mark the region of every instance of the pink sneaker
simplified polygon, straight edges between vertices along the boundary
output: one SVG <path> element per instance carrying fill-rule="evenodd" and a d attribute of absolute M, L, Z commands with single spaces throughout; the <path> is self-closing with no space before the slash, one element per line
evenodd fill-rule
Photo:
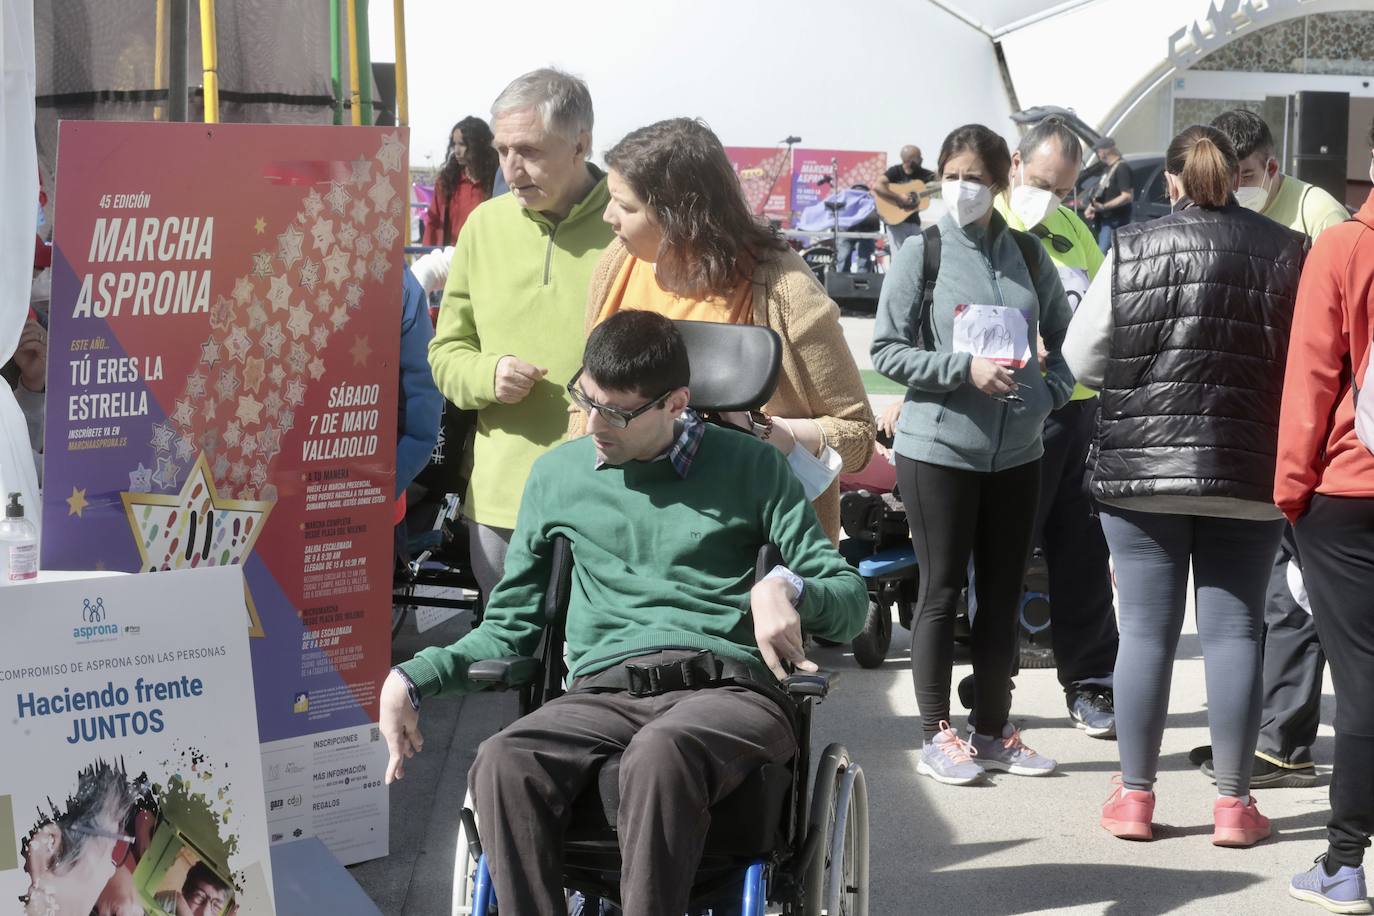
<path fill-rule="evenodd" d="M 1127 789 L 1119 783 L 1102 808 L 1101 826 L 1118 838 L 1127 840 L 1148 841 L 1153 839 L 1151 822 L 1155 803 L 1155 793 Z"/>
<path fill-rule="evenodd" d="M 1219 797 L 1214 804 L 1214 825 L 1213 844 L 1222 847 L 1242 848 L 1251 846 L 1270 836 L 1272 831 L 1269 819 L 1260 813 L 1251 796 L 1243 798 Z"/>

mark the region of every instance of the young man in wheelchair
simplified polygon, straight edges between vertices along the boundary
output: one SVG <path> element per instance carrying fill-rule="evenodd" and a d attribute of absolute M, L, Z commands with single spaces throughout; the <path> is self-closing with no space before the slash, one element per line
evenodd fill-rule
<path fill-rule="evenodd" d="M 617 832 L 622 852 L 621 903 L 625 913 L 684 913 L 710 821 L 708 810 L 761 765 L 788 761 L 798 750 L 787 699 L 778 685 L 786 664 L 814 672 L 804 654 L 802 631 L 845 642 L 862 627 L 868 603 L 864 583 L 832 546 L 781 453 L 748 434 L 705 424 L 689 408 L 689 368 L 685 344 L 672 322 L 652 312 L 624 311 L 603 322 L 588 338 L 583 368 L 568 387 L 576 404 L 588 412 L 588 435 L 562 445 L 537 460 L 526 487 L 504 574 L 480 627 L 449 647 L 430 647 L 393 671 L 381 690 L 381 727 L 390 751 L 387 781 L 403 776 L 404 761 L 422 748 L 417 709 L 425 696 L 474 690 L 467 668 L 479 660 L 534 654 L 544 625 L 543 599 L 550 577 L 554 536 L 569 538 L 574 560 L 565 634 L 570 690 L 481 744 L 469 776 L 482 842 L 503 913 L 553 913 L 564 909 L 561 840 L 573 800 L 591 784 L 605 759 L 621 754 Z M 754 560 L 762 544 L 775 543 L 786 563 L 755 584 Z"/>

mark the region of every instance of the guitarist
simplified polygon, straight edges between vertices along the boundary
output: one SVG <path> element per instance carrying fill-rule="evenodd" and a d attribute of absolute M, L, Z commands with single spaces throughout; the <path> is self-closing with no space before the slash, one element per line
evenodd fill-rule
<path fill-rule="evenodd" d="M 1124 159 L 1114 140 L 1108 136 L 1098 140 L 1092 147 L 1106 167 L 1090 197 L 1083 217 L 1097 230 L 1099 246 L 1104 254 L 1110 250 L 1114 231 L 1132 221 L 1134 190 L 1134 177 L 1130 166 Z"/>
<path fill-rule="evenodd" d="M 920 232 L 919 200 L 914 193 L 901 194 L 893 191 L 892 185 L 917 180 L 931 184 L 935 178 L 934 173 L 922 167 L 922 152 L 916 145 L 906 145 L 900 151 L 900 163 L 887 169 L 882 177 L 878 178 L 874 184 L 873 193 L 882 200 L 911 212 L 901 223 L 888 225 L 890 257 L 895 255 L 905 241 Z"/>

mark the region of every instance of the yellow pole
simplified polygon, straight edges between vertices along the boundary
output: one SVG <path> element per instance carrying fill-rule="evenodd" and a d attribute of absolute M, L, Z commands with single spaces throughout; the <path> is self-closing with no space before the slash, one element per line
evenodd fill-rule
<path fill-rule="evenodd" d="M 203 76 L 204 112 L 204 123 L 219 123 L 216 31 L 215 26 L 215 0 L 200 0 Z"/>
<path fill-rule="evenodd" d="M 405 38 L 405 21 L 403 0 L 393 0 L 395 41 L 395 65 L 397 122 L 399 126 L 408 126 L 408 73 Z"/>
<path fill-rule="evenodd" d="M 155 27 L 155 50 L 154 63 L 155 67 L 153 89 L 158 90 L 165 88 L 165 61 L 167 53 L 167 8 L 168 0 L 157 0 L 156 4 Z M 154 106 L 153 119 L 158 122 L 163 119 L 164 107 L 159 104 Z"/>
<path fill-rule="evenodd" d="M 355 0 L 348 0 L 347 5 L 350 74 L 351 85 L 350 92 L 351 123 L 355 126 L 362 126 L 362 112 L 360 92 L 357 10 Z"/>

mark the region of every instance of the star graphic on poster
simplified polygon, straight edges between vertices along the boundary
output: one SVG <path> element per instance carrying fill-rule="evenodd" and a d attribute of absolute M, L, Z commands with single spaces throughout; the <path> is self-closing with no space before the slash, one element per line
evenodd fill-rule
<path fill-rule="evenodd" d="M 369 266 L 373 276 L 379 283 L 385 281 L 385 276 L 391 265 L 390 259 L 384 252 L 380 251 L 372 258 Z"/>
<path fill-rule="evenodd" d="M 265 364 L 263 359 L 258 357 L 250 357 L 246 360 L 243 372 L 243 385 L 245 389 L 255 394 L 258 392 L 265 377 Z"/>
<path fill-rule="evenodd" d="M 328 219 L 318 219 L 311 228 L 314 249 L 322 255 L 327 255 L 335 240 L 333 221 Z"/>
<path fill-rule="evenodd" d="M 319 380 L 323 375 L 325 371 L 325 364 L 319 357 L 315 357 L 310 363 L 308 367 L 309 374 L 313 380 Z"/>
<path fill-rule="evenodd" d="M 239 447 L 245 458 L 256 453 L 258 449 L 258 439 L 256 435 L 250 434 L 245 434 L 242 438 Z"/>
<path fill-rule="evenodd" d="M 193 399 L 199 399 L 203 397 L 206 391 L 206 377 L 197 369 L 192 375 L 187 378 L 186 387 L 186 393 L 189 398 Z"/>
<path fill-rule="evenodd" d="M 305 384 L 297 377 L 292 377 L 287 384 L 285 392 L 285 399 L 287 403 L 296 406 L 300 406 L 303 402 L 305 391 Z M 282 427 L 286 428 L 284 422 Z"/>
<path fill-rule="evenodd" d="M 177 460 L 187 464 L 195 457 L 196 451 L 195 441 L 187 434 L 183 434 L 178 439 L 176 449 Z"/>
<path fill-rule="evenodd" d="M 404 208 L 399 197 L 392 201 L 389 210 L 389 215 L 398 220 L 401 218 L 404 212 Z"/>
<path fill-rule="evenodd" d="M 267 298 L 271 302 L 274 312 L 287 308 L 292 290 L 286 275 L 272 276 Z"/>
<path fill-rule="evenodd" d="M 231 359 L 242 363 L 251 348 L 252 343 L 244 328 L 236 325 L 225 339 L 224 344 L 225 349 Z"/>
<path fill-rule="evenodd" d="M 329 329 L 323 324 L 313 327 L 311 335 L 311 342 L 314 348 L 317 352 L 321 352 L 326 348 L 329 338 Z"/>
<path fill-rule="evenodd" d="M 285 268 L 289 270 L 295 262 L 302 257 L 302 247 L 304 239 L 303 233 L 294 226 L 289 226 L 285 231 L 277 236 L 278 246 L 278 258 L 283 264 Z"/>
<path fill-rule="evenodd" d="M 233 482 L 241 484 L 245 482 L 247 477 L 247 465 L 241 461 L 236 461 L 231 466 L 229 477 Z"/>
<path fill-rule="evenodd" d="M 286 338 L 282 331 L 281 322 L 274 322 L 265 328 L 259 340 L 259 344 L 266 355 L 273 358 L 279 358 L 281 346 L 286 342 Z"/>
<path fill-rule="evenodd" d="M 317 189 L 312 187 L 304 199 L 303 204 L 305 212 L 311 220 L 315 218 L 324 210 L 324 204 Z"/>
<path fill-rule="evenodd" d="M 176 409 L 172 415 L 171 419 L 175 422 L 177 426 L 187 430 L 193 425 L 195 418 L 195 411 L 193 403 L 190 399 L 178 399 L 176 402 Z"/>
<path fill-rule="evenodd" d="M 280 387 L 286 376 L 286 372 L 280 363 L 274 363 L 268 374 L 268 377 L 274 387 Z"/>
<path fill-rule="evenodd" d="M 359 308 L 361 304 L 363 293 L 362 287 L 356 284 L 349 284 L 345 292 L 345 302 L 350 310 L 355 310 Z"/>
<path fill-rule="evenodd" d="M 266 415 L 273 418 L 277 417 L 283 405 L 280 395 L 275 389 L 270 389 L 263 400 L 263 408 Z"/>
<path fill-rule="evenodd" d="M 315 287 L 319 283 L 320 266 L 317 262 L 307 259 L 303 264 L 299 273 L 299 279 L 300 285 L 313 292 Z"/>
<path fill-rule="evenodd" d="M 292 374 L 298 375 L 304 372 L 309 356 L 306 350 L 297 342 L 292 342 L 287 356 L 285 360 L 288 368 Z"/>
<path fill-rule="evenodd" d="M 213 329 L 224 331 L 228 330 L 233 321 L 233 306 L 232 301 L 220 295 L 211 307 L 209 323 Z"/>
<path fill-rule="evenodd" d="M 214 474 L 215 478 L 221 480 L 225 479 L 229 469 L 230 464 L 226 456 L 222 454 L 216 458 L 214 466 Z"/>
<path fill-rule="evenodd" d="M 327 288 L 322 288 L 316 300 L 316 306 L 319 311 L 324 312 L 328 311 L 333 302 L 333 297 Z"/>
<path fill-rule="evenodd" d="M 251 280 L 245 276 L 237 278 L 232 296 L 235 301 L 240 305 L 247 305 L 251 299 L 253 294 L 253 285 Z"/>
<path fill-rule="evenodd" d="M 200 410 L 203 418 L 207 423 L 213 421 L 216 417 L 218 401 L 212 398 L 208 398 L 201 403 Z"/>
<path fill-rule="evenodd" d="M 219 441 L 218 431 L 212 428 L 206 430 L 201 437 L 202 446 L 205 451 L 209 452 L 213 452 L 218 449 Z"/>
<path fill-rule="evenodd" d="M 386 176 L 378 176 L 372 187 L 368 190 L 368 196 L 373 202 L 375 210 L 380 213 L 385 212 L 396 193 L 395 189 L 391 181 Z"/>
<path fill-rule="evenodd" d="M 266 483 L 268 476 L 268 471 L 266 466 L 262 461 L 258 461 L 253 467 L 250 474 L 250 481 L 256 487 L 261 487 Z"/>
<path fill-rule="evenodd" d="M 212 336 L 202 344 L 200 361 L 210 367 L 213 367 L 220 357 L 219 343 Z"/>
<path fill-rule="evenodd" d="M 347 280 L 349 271 L 349 256 L 341 249 L 337 248 L 332 251 L 330 255 L 324 258 L 325 274 L 325 281 L 334 285 L 335 289 L 339 288 L 340 284 Z"/>
<path fill-rule="evenodd" d="M 152 475 L 153 482 L 161 489 L 170 489 L 176 487 L 181 469 L 169 459 L 158 455 L 156 471 Z"/>
<path fill-rule="evenodd" d="M 340 306 L 331 313 L 329 320 L 335 332 L 340 331 L 347 323 L 349 319 L 347 308 L 344 306 Z"/>
<path fill-rule="evenodd" d="M 364 198 L 358 198 L 353 204 L 351 211 L 351 215 L 354 222 L 361 226 L 366 223 L 369 213 L 367 202 Z"/>
<path fill-rule="evenodd" d="M 87 492 L 86 488 L 79 489 L 73 486 L 71 495 L 66 500 L 69 509 L 68 516 L 74 515 L 79 518 L 83 516 L 84 509 L 88 506 L 88 501 L 86 497 Z"/>
<path fill-rule="evenodd" d="M 365 186 L 371 178 L 372 162 L 363 156 L 350 162 L 351 172 L 350 183 L 357 187 Z"/>
<path fill-rule="evenodd" d="M 331 181 L 329 191 L 325 196 L 325 200 L 334 212 L 343 213 L 352 198 L 343 182 Z"/>
<path fill-rule="evenodd" d="M 354 247 L 354 251 L 360 258 L 364 258 L 371 254 L 374 247 L 372 237 L 368 235 L 362 235 L 357 238 Z"/>
<path fill-rule="evenodd" d="M 249 307 L 247 312 L 249 324 L 249 330 L 256 332 L 265 325 L 268 317 L 261 301 L 255 299 Z"/>
<path fill-rule="evenodd" d="M 238 420 L 231 420 L 225 426 L 223 430 L 222 436 L 224 443 L 228 448 L 233 449 L 238 447 L 242 439 L 242 430 Z"/>
<path fill-rule="evenodd" d="M 356 337 L 353 347 L 349 351 L 352 356 L 354 361 L 354 365 L 361 366 L 366 366 L 371 353 L 371 349 L 366 335 Z"/>
<path fill-rule="evenodd" d="M 164 423 L 155 423 L 152 428 L 153 437 L 148 444 L 157 452 L 170 452 L 175 434 L 175 429 L 171 426 Z"/>
<path fill-rule="evenodd" d="M 134 471 L 129 472 L 129 492 L 148 492 L 151 488 L 151 469 L 147 468 L 140 462 Z"/>
<path fill-rule="evenodd" d="M 354 263 L 353 270 L 353 277 L 357 280 L 365 280 L 367 273 L 367 263 L 364 258 L 358 257 Z"/>
<path fill-rule="evenodd" d="M 311 315 L 304 305 L 296 304 L 290 308 L 286 328 L 292 335 L 293 339 L 297 340 L 309 334 L 311 322 Z"/>
<path fill-rule="evenodd" d="M 289 432 L 294 427 L 294 410 L 289 408 L 283 409 L 278 419 L 278 423 L 283 433 Z"/>
<path fill-rule="evenodd" d="M 373 230 L 373 236 L 381 247 L 389 249 L 399 236 L 399 231 L 394 222 L 388 220 L 384 220 Z"/>
<path fill-rule="evenodd" d="M 270 462 L 280 452 L 281 438 L 281 430 L 272 425 L 267 425 L 259 435 L 259 452 L 266 461 Z"/>
<path fill-rule="evenodd" d="M 263 404 L 251 395 L 240 395 L 238 399 L 238 407 L 236 413 L 237 419 L 245 426 L 261 423 L 260 415 Z"/>
<path fill-rule="evenodd" d="M 337 239 L 338 245 L 344 248 L 351 248 L 358 237 L 358 229 L 351 223 L 345 223 L 339 227 L 337 234 Z"/>
<path fill-rule="evenodd" d="M 258 217 L 254 222 L 255 233 L 260 235 L 264 233 L 266 228 L 266 220 L 262 217 Z"/>
<path fill-rule="evenodd" d="M 401 140 L 399 132 L 391 132 L 383 136 L 381 146 L 376 157 L 381 164 L 385 172 L 399 171 L 405 154 L 405 145 Z"/>
<path fill-rule="evenodd" d="M 299 223 L 304 224 L 307 220 L 307 214 L 303 211 L 298 211 L 295 215 L 295 221 Z"/>
<path fill-rule="evenodd" d="M 273 257 L 270 251 L 263 250 L 252 254 L 253 264 L 252 274 L 257 277 L 264 278 L 271 276 L 273 269 Z"/>
<path fill-rule="evenodd" d="M 226 367 L 221 370 L 215 386 L 215 390 L 221 400 L 230 400 L 239 389 L 240 383 L 231 367 Z"/>

